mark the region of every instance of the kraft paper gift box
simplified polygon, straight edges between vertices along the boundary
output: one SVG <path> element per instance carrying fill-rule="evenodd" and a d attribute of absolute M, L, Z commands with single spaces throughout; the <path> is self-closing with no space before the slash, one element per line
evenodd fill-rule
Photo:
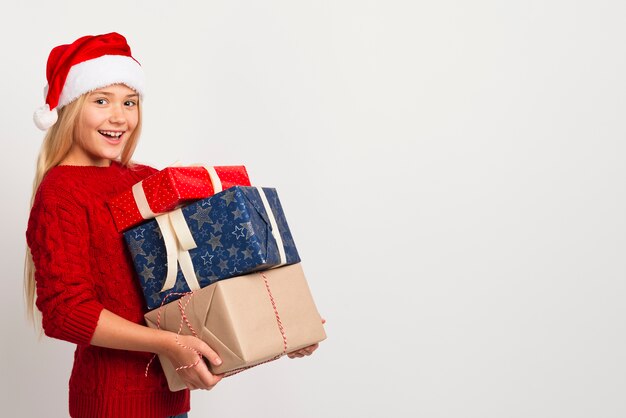
<path fill-rule="evenodd" d="M 121 232 L 148 219 L 153 218 L 158 214 L 170 211 L 181 205 L 199 199 L 210 197 L 216 193 L 236 185 L 251 186 L 248 174 L 244 166 L 184 166 L 179 167 L 168 167 L 150 176 L 133 186 L 133 188 L 111 199 L 107 203 L 116 225 L 117 229 Z"/>
<path fill-rule="evenodd" d="M 177 297 L 167 295 L 200 289 L 220 280 L 278 266 L 298 263 L 300 259 L 275 189 L 236 186 L 208 198 L 198 201 L 129 230 L 124 233 L 144 295 L 148 309 L 154 309 L 160 306 L 166 297 L 169 303 Z"/>
<path fill-rule="evenodd" d="M 283 355 L 322 341 L 326 336 L 320 317 L 310 292 L 300 263 L 220 281 L 144 315 L 149 327 L 164 329 L 178 333 L 181 323 L 180 306 L 184 307 L 184 313 L 197 336 L 207 343 L 219 356 L 223 362 L 219 367 L 209 366 L 212 373 L 217 374 L 233 372 L 271 360 Z M 170 390 L 177 391 L 186 387 L 176 372 L 175 368 L 166 356 L 160 356 L 160 361 L 167 378 Z M 180 334 L 192 336 L 192 331 L 184 324 Z"/>

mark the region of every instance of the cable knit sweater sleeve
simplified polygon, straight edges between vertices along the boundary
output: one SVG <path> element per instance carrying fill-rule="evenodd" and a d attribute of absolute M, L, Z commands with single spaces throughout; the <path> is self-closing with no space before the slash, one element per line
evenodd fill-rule
<path fill-rule="evenodd" d="M 89 246 L 87 242 L 89 235 L 86 211 L 62 193 L 41 191 L 36 196 L 29 221 L 27 239 L 36 269 L 35 276 L 37 291 L 37 306 L 42 313 L 42 325 L 46 335 L 78 344 L 88 344 L 95 330 L 103 305 L 97 300 L 89 269 Z"/>

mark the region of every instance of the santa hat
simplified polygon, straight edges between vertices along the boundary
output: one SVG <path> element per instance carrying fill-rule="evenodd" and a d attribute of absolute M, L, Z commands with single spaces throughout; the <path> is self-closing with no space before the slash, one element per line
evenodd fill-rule
<path fill-rule="evenodd" d="M 57 121 L 58 115 L 57 110 L 70 103 L 82 95 L 96 89 L 119 83 L 126 85 L 134 90 L 142 97 L 144 93 L 144 86 L 145 82 L 142 68 L 138 62 L 132 57 L 130 48 L 123 36 L 117 33 L 111 33 L 97 36 L 86 36 L 78 39 L 71 44 L 56 46 L 50 53 L 47 64 L 47 85 L 44 90 L 45 105 L 35 111 L 34 122 L 40 130 L 47 130 Z"/>

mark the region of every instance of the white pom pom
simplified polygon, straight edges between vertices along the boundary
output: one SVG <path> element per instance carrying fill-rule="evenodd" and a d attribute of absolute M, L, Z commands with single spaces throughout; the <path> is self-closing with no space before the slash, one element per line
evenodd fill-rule
<path fill-rule="evenodd" d="M 46 130 L 55 124 L 58 118 L 58 114 L 56 108 L 51 111 L 48 104 L 47 104 L 42 107 L 37 109 L 34 114 L 33 119 L 35 124 L 39 129 L 44 131 Z"/>

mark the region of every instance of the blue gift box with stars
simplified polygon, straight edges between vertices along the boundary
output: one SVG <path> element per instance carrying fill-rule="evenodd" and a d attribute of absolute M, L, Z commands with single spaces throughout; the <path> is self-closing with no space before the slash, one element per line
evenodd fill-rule
<path fill-rule="evenodd" d="M 191 204 L 181 209 L 187 228 L 198 247 L 187 250 L 199 287 L 205 287 L 217 281 L 274 267 L 298 263 L 300 260 L 280 202 L 275 189 L 237 186 Z M 190 284 L 178 262 L 175 282 L 172 288 L 163 290 L 167 274 L 167 251 L 162 232 L 157 221 L 153 219 L 124 233 L 145 298 L 148 309 L 153 309 L 182 297 L 169 294 L 191 292 Z"/>

